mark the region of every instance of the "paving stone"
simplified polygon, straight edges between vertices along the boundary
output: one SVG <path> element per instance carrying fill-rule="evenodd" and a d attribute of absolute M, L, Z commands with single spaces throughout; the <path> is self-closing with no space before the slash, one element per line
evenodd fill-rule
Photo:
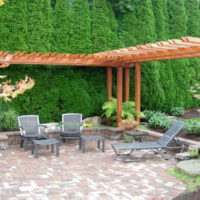
<path fill-rule="evenodd" d="M 111 145 L 112 141 L 106 140 L 106 152 L 103 153 L 93 147 L 97 144 L 89 143 L 87 148 L 87 152 L 83 154 L 78 149 L 78 143 L 74 141 L 61 144 L 60 150 L 60 156 L 56 157 L 50 153 L 47 149 L 41 149 L 41 155 L 37 160 L 32 156 L 30 151 L 24 151 L 18 146 L 12 146 L 10 150 L 1 151 L 0 166 L 0 195 L 7 194 L 7 197 L 3 196 L 0 200 L 67 200 L 94 200 L 98 199 L 103 200 L 132 200 L 151 200 L 154 198 L 168 200 L 172 199 L 186 189 L 185 184 L 166 173 L 166 169 L 176 165 L 176 161 L 165 161 L 161 156 L 149 155 L 139 162 L 135 163 L 126 163 L 117 160 Z"/>

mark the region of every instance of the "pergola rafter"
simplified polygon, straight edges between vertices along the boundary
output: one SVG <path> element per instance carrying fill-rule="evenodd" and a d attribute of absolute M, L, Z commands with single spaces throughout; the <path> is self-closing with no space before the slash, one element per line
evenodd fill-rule
<path fill-rule="evenodd" d="M 122 48 L 120 49 L 91 54 L 72 54 L 66 53 L 62 54 L 50 53 L 44 53 L 44 54 L 36 52 L 27 53 L 23 52 L 17 52 L 13 53 L 0 51 L 0 64 L 21 64 L 44 65 L 68 65 L 96 67 L 107 67 L 107 86 L 108 98 L 111 99 L 112 97 L 112 67 L 117 67 L 117 107 L 118 111 L 117 116 L 117 124 L 119 125 L 121 118 L 123 95 L 123 82 L 124 84 L 124 100 L 127 101 L 129 100 L 130 80 L 130 74 L 129 69 L 135 66 L 135 98 L 136 110 L 140 112 L 140 95 L 141 67 L 141 63 L 144 62 L 176 59 L 189 58 L 200 57 L 200 38 L 188 37 L 184 37 L 180 39 L 173 39 L 166 41 L 162 41 L 155 43 L 151 43 L 144 45 L 138 45 L 134 47 Z M 123 76 L 123 70 L 125 67 L 124 74 Z"/>

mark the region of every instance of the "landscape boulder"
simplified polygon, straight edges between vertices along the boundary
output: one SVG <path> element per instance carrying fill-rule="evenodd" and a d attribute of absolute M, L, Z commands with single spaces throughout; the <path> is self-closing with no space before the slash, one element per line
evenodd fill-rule
<path fill-rule="evenodd" d="M 87 123 L 95 125 L 100 125 L 102 122 L 102 118 L 98 116 L 93 116 L 95 117 L 89 117 L 84 119 L 83 122 L 83 123 Z"/>
<path fill-rule="evenodd" d="M 200 160 L 198 159 L 194 159 L 190 160 L 180 161 L 179 164 L 178 162 L 176 167 L 177 169 L 178 170 L 185 173 L 186 174 L 187 174 L 194 177 L 196 176 L 200 176 Z"/>

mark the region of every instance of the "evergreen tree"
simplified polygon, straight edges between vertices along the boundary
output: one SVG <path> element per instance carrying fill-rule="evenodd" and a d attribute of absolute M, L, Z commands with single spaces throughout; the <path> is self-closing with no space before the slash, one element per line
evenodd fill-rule
<path fill-rule="evenodd" d="M 8 25 L 9 25 L 8 23 L 11 13 L 9 9 L 8 10 L 9 6 L 7 4 L 3 4 L 5 5 L 0 6 L 0 50 L 3 51 L 8 51 L 9 49 L 9 45 L 8 45 L 9 43 L 10 33 Z"/>
<path fill-rule="evenodd" d="M 122 42 L 119 38 L 118 33 L 117 35 L 118 30 L 118 26 L 114 11 L 110 2 L 107 2 L 108 8 L 108 12 L 109 16 L 108 16 L 109 18 L 111 30 L 111 36 L 110 36 L 111 38 L 109 46 L 113 49 L 123 48 L 122 47 L 124 46 Z"/>
<path fill-rule="evenodd" d="M 187 16 L 188 20 L 187 25 L 187 33 L 189 36 L 200 37 L 200 18 L 199 1 L 197 0 L 186 0 L 185 3 Z"/>
<path fill-rule="evenodd" d="M 187 16 L 188 20 L 187 27 L 187 35 L 195 37 L 200 37 L 200 18 L 199 1 L 197 0 L 186 0 L 185 3 Z M 194 59 L 190 59 L 190 67 L 191 81 L 191 85 L 195 83 L 198 80 L 200 80 L 200 59 L 198 58 L 192 58 Z"/>
<path fill-rule="evenodd" d="M 67 0 L 57 0 L 55 7 L 54 14 L 54 19 L 53 23 L 54 27 L 54 31 L 52 37 L 52 51 L 56 53 L 64 53 L 69 52 L 69 41 L 70 23 L 69 8 Z"/>
<path fill-rule="evenodd" d="M 167 61 L 161 61 L 160 60 L 159 65 L 160 83 L 162 86 L 165 96 L 164 102 L 160 102 L 162 110 L 165 111 L 170 111 L 170 110 L 173 106 L 175 104 L 176 100 L 175 92 L 174 91 L 176 87 L 174 80 L 173 73 L 171 66 L 171 61 L 169 60 Z M 156 41 L 164 41 L 168 39 L 169 30 L 168 21 L 167 6 L 167 2 L 166 0 L 162 0 L 156 1 L 158 0 L 152 0 L 153 9 L 154 13 L 155 21 L 156 37 Z"/>
<path fill-rule="evenodd" d="M 119 34 L 120 38 L 123 42 L 126 47 L 131 46 L 133 46 L 137 44 L 135 37 L 134 38 L 135 32 L 135 27 L 136 13 L 132 11 L 134 10 L 128 10 L 124 15 L 123 14 L 119 20 Z M 132 7 L 134 7 L 134 2 L 132 1 L 130 5 Z"/>
<path fill-rule="evenodd" d="M 132 0 L 133 10 L 132 16 L 135 16 L 134 23 L 134 25 L 130 24 L 131 27 L 127 29 L 129 30 L 134 29 L 133 34 L 133 36 L 136 40 L 136 44 L 145 44 L 150 42 L 154 42 L 156 40 L 155 27 L 155 21 L 153 13 L 151 1 L 149 0 L 139 1 L 141 0 Z M 148 109 L 160 109 L 161 105 L 159 102 L 163 102 L 164 100 L 164 94 L 162 88 L 160 84 L 160 78 L 158 68 L 158 64 L 154 62 L 150 62 L 152 63 L 143 63 L 142 66 L 142 102 L 143 108 Z M 123 16 L 126 17 L 126 14 Z M 127 22 L 127 26 L 129 25 Z M 130 14 L 129 11 L 128 14 Z M 151 99 L 151 101 L 148 100 Z"/>
<path fill-rule="evenodd" d="M 91 26 L 92 34 L 93 52 L 99 52 L 109 50 L 111 50 L 115 48 L 119 45 L 120 47 L 120 41 L 116 43 L 113 38 L 116 38 L 117 40 L 117 33 L 115 33 L 114 27 L 116 27 L 115 23 L 115 21 L 113 25 L 113 16 L 112 12 L 111 15 L 109 12 L 111 11 L 111 7 L 110 6 L 110 11 L 106 0 L 94 0 L 92 6 L 92 28 Z"/>
<path fill-rule="evenodd" d="M 11 0 L 6 3 L 8 7 L 10 14 L 8 23 L 9 33 L 10 34 L 9 41 L 9 48 L 11 52 L 20 51 L 27 51 L 27 35 L 28 37 L 27 28 L 28 28 L 27 25 L 27 1 L 25 0 L 19 0 L 21 1 L 15 0 Z"/>
<path fill-rule="evenodd" d="M 49 0 L 31 0 L 33 1 L 29 1 L 28 6 L 28 34 L 29 32 L 28 43 L 29 46 L 28 51 L 31 52 L 39 52 L 43 53 L 50 52 L 50 47 L 52 32 L 52 16 L 51 1 Z"/>
<path fill-rule="evenodd" d="M 169 22 L 169 37 L 173 39 L 176 38 L 180 38 L 184 36 L 186 36 L 187 30 L 186 23 L 187 25 L 187 19 L 186 12 L 184 4 L 184 0 L 168 0 L 168 4 Z"/>
<path fill-rule="evenodd" d="M 176 84 L 175 92 L 176 96 L 176 105 L 174 106 L 182 106 L 186 108 L 190 107 L 192 103 L 192 99 L 188 92 L 187 92 L 190 87 L 190 78 L 191 80 L 189 67 L 189 61 L 185 59 L 181 59 L 179 60 L 173 60 L 171 61 L 172 65 L 172 69 L 174 74 L 174 77 Z M 187 19 L 186 12 L 184 4 L 184 0 L 168 0 L 168 4 L 169 22 L 169 37 L 172 38 L 180 38 L 187 35 Z"/>
<path fill-rule="evenodd" d="M 73 0 L 71 1 L 72 5 L 71 24 L 70 31 L 69 52 L 72 53 L 91 53 L 91 23 L 90 12 L 89 7 L 88 0 Z"/>

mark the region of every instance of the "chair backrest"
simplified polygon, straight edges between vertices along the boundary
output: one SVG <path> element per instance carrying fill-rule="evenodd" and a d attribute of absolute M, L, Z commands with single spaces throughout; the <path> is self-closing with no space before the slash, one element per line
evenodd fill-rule
<path fill-rule="evenodd" d="M 82 130 L 82 114 L 76 113 L 68 113 L 66 114 L 62 114 L 62 131 L 71 133 L 76 132 L 81 132 Z"/>
<path fill-rule="evenodd" d="M 40 133 L 40 130 L 38 124 L 39 126 L 39 116 L 37 115 L 23 115 L 25 116 L 20 116 L 18 117 L 18 121 L 19 127 L 23 127 L 19 129 L 21 130 L 20 131 L 21 135 L 31 135 Z"/>
<path fill-rule="evenodd" d="M 166 147 L 174 138 L 185 125 L 186 124 L 180 121 L 178 121 L 174 123 L 163 135 L 157 142 L 159 144 L 163 146 L 164 147 Z"/>

